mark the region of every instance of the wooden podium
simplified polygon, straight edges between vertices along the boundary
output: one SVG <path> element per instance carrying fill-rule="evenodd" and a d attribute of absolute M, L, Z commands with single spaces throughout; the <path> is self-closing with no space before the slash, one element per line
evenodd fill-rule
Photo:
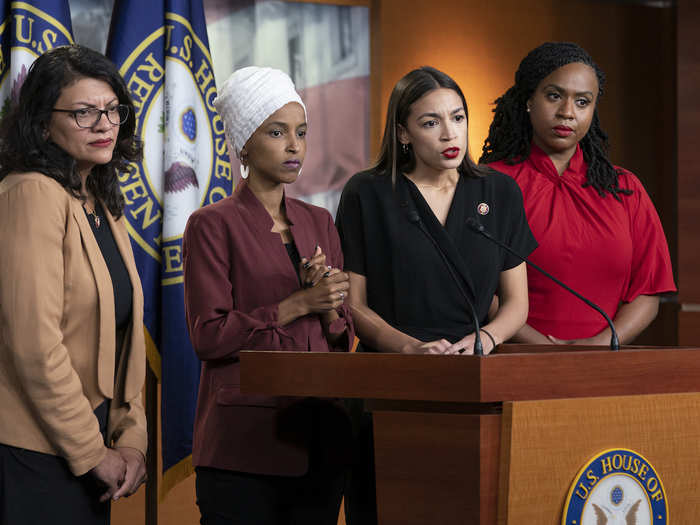
<path fill-rule="evenodd" d="M 373 413 L 379 525 L 460 524 L 560 525 L 566 496 L 580 468 L 595 454 L 611 448 L 629 448 L 643 455 L 654 465 L 664 484 L 669 506 L 669 523 L 677 525 L 700 523 L 700 348 L 626 347 L 616 353 L 599 347 L 561 347 L 526 345 L 502 345 L 495 354 L 484 357 L 466 356 L 268 352 L 241 352 L 241 391 L 269 395 L 365 398 Z"/>

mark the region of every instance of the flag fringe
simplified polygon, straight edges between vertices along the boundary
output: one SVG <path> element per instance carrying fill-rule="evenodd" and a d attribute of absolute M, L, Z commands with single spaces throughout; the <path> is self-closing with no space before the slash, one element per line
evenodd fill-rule
<path fill-rule="evenodd" d="M 194 468 L 192 462 L 192 456 L 189 455 L 171 467 L 163 473 L 161 482 L 159 499 L 161 504 L 171 489 L 194 473 Z"/>

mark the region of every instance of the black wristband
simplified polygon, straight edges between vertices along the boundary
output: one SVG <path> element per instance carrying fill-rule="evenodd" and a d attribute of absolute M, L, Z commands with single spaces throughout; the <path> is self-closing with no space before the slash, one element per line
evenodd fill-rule
<path fill-rule="evenodd" d="M 481 327 L 480 331 L 485 333 L 489 338 L 492 344 L 492 349 L 495 349 L 496 345 L 495 340 L 491 334 L 486 330 L 482 328 Z"/>

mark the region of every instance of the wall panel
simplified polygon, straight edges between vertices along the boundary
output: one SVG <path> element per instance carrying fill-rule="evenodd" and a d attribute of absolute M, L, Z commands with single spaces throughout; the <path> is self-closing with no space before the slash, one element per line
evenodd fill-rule
<path fill-rule="evenodd" d="M 679 300 L 683 303 L 700 304 L 700 222 L 700 164 L 696 158 L 700 141 L 700 65 L 700 36 L 698 32 L 700 25 L 700 4 L 692 0 L 678 0 L 678 98 L 677 102 L 678 128 L 677 154 L 678 159 L 678 276 L 680 287 Z"/>

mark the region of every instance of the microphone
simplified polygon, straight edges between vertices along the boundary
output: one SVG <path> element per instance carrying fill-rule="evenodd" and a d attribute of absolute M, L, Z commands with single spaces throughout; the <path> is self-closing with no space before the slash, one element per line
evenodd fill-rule
<path fill-rule="evenodd" d="M 615 351 L 619 350 L 619 343 L 618 336 L 612 321 L 603 309 L 571 288 L 525 257 L 516 252 L 504 243 L 498 240 L 491 235 L 477 219 L 470 217 L 465 221 L 470 228 L 483 236 L 534 268 L 547 277 L 574 295 L 603 316 L 607 322 L 611 330 L 611 339 L 610 348 Z"/>
<path fill-rule="evenodd" d="M 483 356 L 483 347 L 480 335 L 480 326 L 475 308 L 468 295 L 462 286 L 460 281 L 445 254 L 437 242 L 426 228 L 416 210 L 411 205 L 407 213 L 408 220 L 412 223 L 416 224 L 419 228 L 433 244 L 440 255 L 458 289 L 464 298 L 472 314 L 475 332 L 474 349 L 474 355 Z M 465 349 L 460 349 L 459 354 L 463 353 Z M 406 202 L 405 206 L 410 206 Z"/>

